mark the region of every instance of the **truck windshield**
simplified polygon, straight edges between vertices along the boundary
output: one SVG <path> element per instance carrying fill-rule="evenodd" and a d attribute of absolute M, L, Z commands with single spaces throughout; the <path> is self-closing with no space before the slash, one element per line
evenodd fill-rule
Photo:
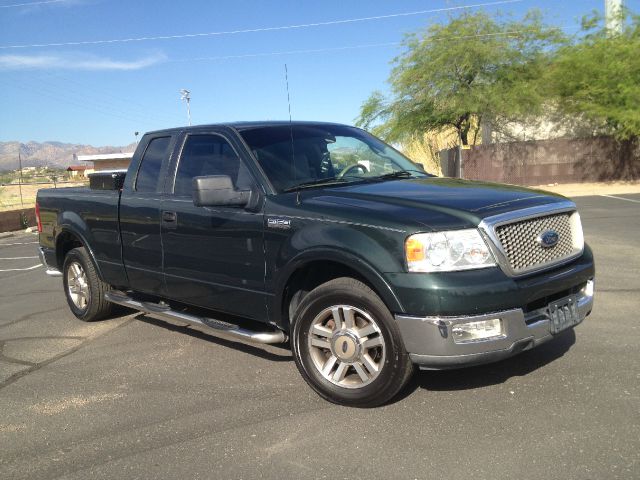
<path fill-rule="evenodd" d="M 277 192 L 282 192 L 315 185 L 340 184 L 378 179 L 399 178 L 414 176 L 418 177 L 427 176 L 411 161 L 375 137 L 357 128 L 335 125 L 298 125 L 294 124 L 251 128 L 239 131 L 241 135 L 252 151 Z M 399 175 L 395 172 L 408 172 Z"/>

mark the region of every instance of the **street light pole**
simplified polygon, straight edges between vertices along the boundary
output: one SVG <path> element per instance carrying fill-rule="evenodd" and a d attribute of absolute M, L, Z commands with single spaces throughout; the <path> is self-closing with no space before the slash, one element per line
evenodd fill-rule
<path fill-rule="evenodd" d="M 19 149 L 18 153 L 19 159 L 19 188 L 21 204 L 21 207 L 24 207 L 22 191 L 22 187 L 23 179 L 22 171 L 21 152 L 21 144 L 19 144 Z"/>
<path fill-rule="evenodd" d="M 186 90 L 187 89 L 182 89 L 181 91 L 180 89 L 181 96 L 181 100 L 185 100 L 187 108 L 188 122 L 189 126 L 191 126 L 191 122 L 190 101 L 190 91 Z"/>
<path fill-rule="evenodd" d="M 623 0 L 605 0 L 605 24 L 608 35 L 616 35 L 621 33 L 623 26 L 623 20 L 624 4 Z"/>

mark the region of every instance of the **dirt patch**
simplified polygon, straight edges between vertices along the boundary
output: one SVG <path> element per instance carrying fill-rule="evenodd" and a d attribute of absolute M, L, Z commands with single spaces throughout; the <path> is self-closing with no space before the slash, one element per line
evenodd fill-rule
<path fill-rule="evenodd" d="M 31 406 L 29 409 L 39 414 L 46 415 L 55 415 L 72 408 L 79 408 L 88 405 L 118 399 L 124 397 L 124 394 L 120 393 L 112 393 L 110 394 L 105 394 L 86 396 L 74 396 L 68 397 L 60 401 L 45 402 Z"/>
<path fill-rule="evenodd" d="M 65 188 L 70 187 L 87 186 L 82 182 L 64 183 L 55 183 L 29 184 L 25 184 L 21 185 L 22 197 L 20 195 L 20 186 L 17 184 L 7 184 L 0 186 L 0 211 L 34 207 L 37 191 L 44 188 Z"/>
<path fill-rule="evenodd" d="M 609 183 L 583 183 L 561 184 L 553 184 L 534 186 L 530 187 L 548 191 L 570 197 L 585 196 L 604 195 L 636 194 L 640 193 L 640 182 L 613 182 Z"/>
<path fill-rule="evenodd" d="M 25 429 L 27 427 L 23 424 L 17 425 L 13 424 L 9 424 L 5 425 L 0 424 L 0 432 L 6 433 L 4 432 L 12 433 L 21 431 Z"/>

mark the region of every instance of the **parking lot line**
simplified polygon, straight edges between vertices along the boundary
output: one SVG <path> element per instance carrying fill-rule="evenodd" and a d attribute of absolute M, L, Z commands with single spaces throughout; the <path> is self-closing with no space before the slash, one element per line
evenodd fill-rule
<path fill-rule="evenodd" d="M 613 195 L 599 195 L 602 197 L 612 198 L 615 199 L 632 202 L 635 203 L 640 203 L 640 200 L 630 199 Z"/>
<path fill-rule="evenodd" d="M 39 257 L 37 256 L 22 256 L 18 257 L 0 257 L 0 260 L 10 260 L 27 259 L 34 259 Z"/>
<path fill-rule="evenodd" d="M 36 241 L 34 242 L 26 242 L 8 243 L 0 243 L 0 246 L 5 246 L 24 245 L 32 244 L 36 244 L 40 243 Z"/>
<path fill-rule="evenodd" d="M 1 269 L 0 268 L 0 272 L 4 272 L 21 271 L 25 271 L 32 270 L 34 269 L 43 266 L 40 264 L 25 268 Z"/>

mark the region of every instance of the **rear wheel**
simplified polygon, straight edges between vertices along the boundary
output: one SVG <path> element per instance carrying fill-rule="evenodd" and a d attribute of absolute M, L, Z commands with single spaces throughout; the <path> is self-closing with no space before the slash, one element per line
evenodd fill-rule
<path fill-rule="evenodd" d="M 339 404 L 361 407 L 373 407 L 391 400 L 408 381 L 413 370 L 393 317 L 379 297 L 363 283 L 351 278 L 338 278 L 321 285 L 309 293 L 302 301 L 295 316 L 292 337 L 293 349 L 296 363 L 302 375 L 312 388 L 327 400 Z"/>
<path fill-rule="evenodd" d="M 63 280 L 66 298 L 72 313 L 82 321 L 93 321 L 102 319 L 110 315 L 113 310 L 113 304 L 105 300 L 105 294 L 111 287 L 100 279 L 94 266 L 85 248 L 80 246 L 69 251 L 63 265 Z"/>

